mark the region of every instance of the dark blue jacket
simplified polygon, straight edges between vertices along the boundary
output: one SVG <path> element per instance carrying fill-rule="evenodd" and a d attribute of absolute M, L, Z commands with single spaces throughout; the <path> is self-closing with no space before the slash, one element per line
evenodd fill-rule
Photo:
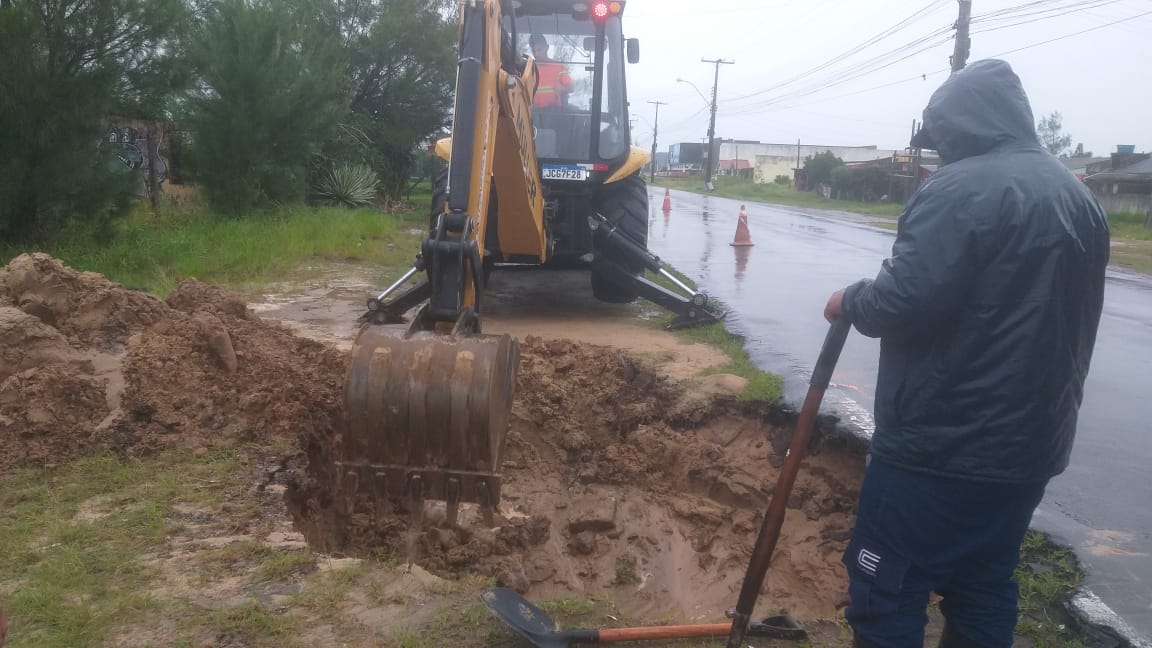
<path fill-rule="evenodd" d="M 952 76 L 934 94 L 925 110 L 920 144 L 937 150 L 943 163 L 906 206 L 891 254 L 874 280 L 856 283 L 845 292 L 844 311 L 861 334 L 882 339 L 871 452 L 879 459 L 913 470 L 980 481 L 1037 482 L 1058 474 L 1067 466 L 1102 307 L 1109 240 L 1107 218 L 1088 189 L 1039 144 L 1028 100 L 1017 76 L 1004 61 L 981 61 Z"/>

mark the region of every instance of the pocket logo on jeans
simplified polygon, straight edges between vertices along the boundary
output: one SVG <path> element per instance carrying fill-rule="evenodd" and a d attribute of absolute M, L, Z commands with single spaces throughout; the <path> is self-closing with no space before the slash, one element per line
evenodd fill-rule
<path fill-rule="evenodd" d="M 863 571 L 871 575 L 875 576 L 881 560 L 880 556 L 871 552 L 866 549 L 861 549 L 857 558 L 858 564 Z"/>

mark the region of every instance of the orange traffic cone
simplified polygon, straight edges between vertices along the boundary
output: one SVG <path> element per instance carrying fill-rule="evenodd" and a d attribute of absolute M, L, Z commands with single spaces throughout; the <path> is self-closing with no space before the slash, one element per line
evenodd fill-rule
<path fill-rule="evenodd" d="M 669 188 L 666 188 L 662 209 L 664 212 L 668 212 L 672 209 L 670 197 L 670 192 Z"/>
<path fill-rule="evenodd" d="M 747 216 L 745 206 L 741 205 L 736 233 L 733 241 L 730 245 L 737 247 L 748 247 L 754 245 L 751 238 L 747 220 Z"/>

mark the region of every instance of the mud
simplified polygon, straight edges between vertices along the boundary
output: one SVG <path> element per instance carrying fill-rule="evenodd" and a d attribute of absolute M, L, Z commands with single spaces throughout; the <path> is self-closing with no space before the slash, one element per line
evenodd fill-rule
<path fill-rule="evenodd" d="M 445 525 L 442 505 L 427 505 L 425 525 L 414 525 L 402 502 L 357 502 L 349 516 L 340 515 L 325 487 L 332 440 L 312 437 L 306 440 L 311 468 L 289 489 L 289 504 L 298 526 L 314 549 L 357 557 L 379 552 L 410 560 L 446 579 L 477 572 L 536 599 L 613 592 L 623 612 L 641 618 L 715 619 L 733 605 L 777 475 L 776 428 L 754 417 L 745 416 L 732 398 L 703 400 L 685 391 L 683 384 L 657 374 L 618 349 L 529 336 L 521 341 L 522 362 L 504 468 L 503 497 L 496 528 L 484 528 L 475 509 L 463 508 L 458 528 Z M 763 604 L 806 618 L 834 618 L 844 596 L 847 579 L 839 562 L 851 529 L 862 466 L 858 456 L 831 450 L 808 459 L 794 490 L 780 542 L 762 597 Z"/>
<path fill-rule="evenodd" d="M 458 528 L 445 525 L 443 504 L 428 503 L 425 525 L 415 526 L 399 502 L 359 503 L 350 516 L 339 518 L 323 485 L 327 459 L 339 437 L 341 388 L 347 356 L 338 346 L 300 337 L 285 325 L 256 316 L 239 297 L 190 278 L 163 301 L 119 286 L 96 274 L 77 272 L 46 255 L 23 255 L 0 270 L 0 473 L 21 467 L 56 465 L 97 450 L 132 456 L 173 447 L 198 452 L 245 443 L 267 447 L 298 439 L 302 456 L 282 458 L 288 510 L 281 508 L 274 529 L 289 539 L 293 522 L 314 549 L 338 556 L 388 555 L 410 560 L 438 578 L 485 575 L 537 598 L 610 593 L 633 618 L 717 619 L 733 603 L 776 477 L 786 433 L 724 394 L 739 390 L 739 380 L 725 375 L 697 376 L 713 359 L 697 349 L 677 368 L 658 361 L 675 350 L 652 343 L 650 356 L 641 359 L 616 347 L 521 334 L 522 362 L 504 466 L 504 494 L 494 527 L 485 527 L 476 508 L 463 508 Z M 858 456 L 831 448 L 806 460 L 790 502 L 784 529 L 761 599 L 762 609 L 785 609 L 802 619 L 834 618 L 847 584 L 839 559 L 850 530 L 863 465 Z M 634 328 L 608 336 L 618 340 L 655 339 L 664 333 Z M 197 587 L 173 571 L 165 582 L 193 598 Z M 581 330 L 570 318 L 558 321 L 556 332 Z"/>

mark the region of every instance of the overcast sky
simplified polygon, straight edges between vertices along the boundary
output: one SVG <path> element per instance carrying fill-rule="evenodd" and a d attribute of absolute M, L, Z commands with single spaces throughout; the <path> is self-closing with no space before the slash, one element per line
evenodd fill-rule
<path fill-rule="evenodd" d="M 648 100 L 668 101 L 659 114 L 659 150 L 677 142 L 698 142 L 707 135 L 708 105 L 692 87 L 675 79 L 682 76 L 710 98 L 714 67 L 700 58 L 736 61 L 720 68 L 717 137 L 831 145 L 877 145 L 883 148 L 903 148 L 907 143 L 913 118 L 918 119 L 931 93 L 946 79 L 958 6 L 954 0 L 627 0 L 624 16 L 626 35 L 641 40 L 641 62 L 629 67 L 629 92 L 637 146 L 651 146 L 655 108 Z M 1136 144 L 1137 150 L 1152 151 L 1152 0 L 973 0 L 972 49 L 969 61 L 998 57 L 1010 62 L 1023 81 L 1037 119 L 1055 110 L 1063 114 L 1064 131 L 1096 155 L 1108 155 L 1119 144 Z"/>

